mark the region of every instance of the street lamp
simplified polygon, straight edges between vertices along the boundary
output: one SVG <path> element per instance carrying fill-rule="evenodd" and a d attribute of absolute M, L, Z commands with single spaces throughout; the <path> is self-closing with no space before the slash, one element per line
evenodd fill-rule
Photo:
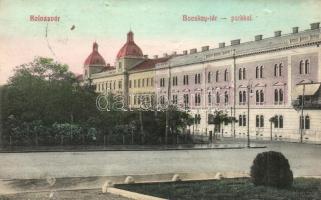
<path fill-rule="evenodd" d="M 249 83 L 247 87 L 247 147 L 250 148 L 250 132 L 249 128 L 250 124 L 249 125 L 250 121 L 250 97 L 254 96 L 253 95 L 252 86 L 250 83 L 250 80 Z"/>

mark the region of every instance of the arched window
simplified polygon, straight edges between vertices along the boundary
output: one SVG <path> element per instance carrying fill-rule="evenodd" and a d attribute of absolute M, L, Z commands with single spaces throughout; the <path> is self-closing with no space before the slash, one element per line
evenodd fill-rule
<path fill-rule="evenodd" d="M 256 78 L 259 78 L 259 67 L 257 65 L 256 70 Z"/>
<path fill-rule="evenodd" d="M 219 92 L 216 92 L 216 103 L 219 104 L 220 102 L 220 96 Z"/>
<path fill-rule="evenodd" d="M 210 91 L 208 94 L 208 104 L 211 104 L 212 100 L 212 96 Z"/>
<path fill-rule="evenodd" d="M 256 90 L 256 103 L 259 103 L 260 99 L 260 97 L 259 90 Z"/>
<path fill-rule="evenodd" d="M 279 89 L 279 101 L 282 102 L 283 102 L 283 90 L 281 89 Z"/>
<path fill-rule="evenodd" d="M 242 104 L 243 102 L 243 98 L 242 91 L 239 91 L 239 103 Z"/>
<path fill-rule="evenodd" d="M 274 124 L 274 128 L 279 128 L 279 117 L 277 116 L 273 117 L 275 118 Z"/>
<path fill-rule="evenodd" d="M 208 83 L 212 82 L 211 81 L 211 72 L 208 72 Z"/>
<path fill-rule="evenodd" d="M 279 76 L 282 76 L 283 66 L 281 62 L 279 65 Z"/>
<path fill-rule="evenodd" d="M 260 103 L 263 103 L 264 101 L 264 94 L 263 90 L 260 90 Z"/>
<path fill-rule="evenodd" d="M 216 71 L 216 76 L 215 77 L 217 83 L 219 80 L 219 71 Z"/>
<path fill-rule="evenodd" d="M 310 72 L 310 62 L 307 58 L 307 60 L 305 60 L 305 74 L 309 74 Z"/>
<path fill-rule="evenodd" d="M 224 99 L 225 104 L 227 104 L 229 100 L 228 92 L 226 91 L 225 90 Z"/>
<path fill-rule="evenodd" d="M 256 115 L 256 127 L 259 127 L 260 125 L 260 120 L 259 115 Z"/>
<path fill-rule="evenodd" d="M 246 68 L 243 68 L 243 79 L 246 79 Z"/>
<path fill-rule="evenodd" d="M 239 80 L 242 80 L 243 75 L 241 74 L 243 74 L 242 70 L 243 71 L 241 67 L 239 70 Z"/>
<path fill-rule="evenodd" d="M 242 115 L 239 115 L 239 126 L 242 126 L 243 125 L 242 120 Z"/>
<path fill-rule="evenodd" d="M 299 73 L 302 74 L 303 74 L 303 70 L 304 64 L 303 60 L 300 61 L 299 69 Z"/>
<path fill-rule="evenodd" d="M 246 126 L 247 122 L 246 124 L 246 115 L 243 115 L 243 126 Z"/>
<path fill-rule="evenodd" d="M 274 99 L 275 103 L 278 103 L 279 99 L 279 93 L 277 89 L 275 89 L 274 92 Z"/>
<path fill-rule="evenodd" d="M 228 71 L 229 70 L 225 69 L 224 74 L 224 81 L 228 81 Z"/>
<path fill-rule="evenodd" d="M 243 101 L 243 103 L 245 103 L 247 98 L 246 97 L 246 91 L 243 91 L 242 95 Z"/>
<path fill-rule="evenodd" d="M 263 71 L 264 67 L 262 65 L 260 68 L 260 78 L 263 78 Z"/>
<path fill-rule="evenodd" d="M 274 69 L 274 75 L 276 78 L 278 71 L 278 66 L 279 65 L 275 64 Z"/>
<path fill-rule="evenodd" d="M 260 127 L 264 127 L 264 116 L 262 114 L 260 117 Z"/>
<path fill-rule="evenodd" d="M 197 84 L 197 79 L 198 81 L 197 77 L 197 74 L 195 74 L 195 84 Z"/>
<path fill-rule="evenodd" d="M 310 129 L 310 117 L 309 116 L 305 116 L 305 129 Z"/>
<path fill-rule="evenodd" d="M 283 116 L 281 114 L 279 117 L 279 128 L 283 128 Z"/>
<path fill-rule="evenodd" d="M 300 116 L 300 122 L 299 120 L 300 129 L 304 129 L 304 117 L 302 116 Z"/>

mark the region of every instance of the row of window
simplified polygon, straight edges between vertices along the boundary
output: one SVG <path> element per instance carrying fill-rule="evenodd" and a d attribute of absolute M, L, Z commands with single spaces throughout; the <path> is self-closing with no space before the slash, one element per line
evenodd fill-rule
<path fill-rule="evenodd" d="M 129 102 L 131 102 L 131 98 L 133 98 L 133 105 L 148 104 L 153 104 L 154 100 L 155 97 L 153 95 L 149 96 L 151 95 L 135 95 L 132 97 L 133 96 L 129 96 Z"/>
<path fill-rule="evenodd" d="M 208 102 L 207 100 L 208 105 L 212 105 L 213 102 L 214 104 L 214 99 L 216 104 L 220 104 L 221 102 L 221 95 L 224 99 L 224 103 L 227 104 L 229 103 L 229 96 L 228 91 L 225 91 L 222 95 L 218 92 L 217 91 L 215 96 L 211 93 L 213 92 L 208 92 L 207 97 Z M 283 89 L 275 89 L 274 94 L 274 104 L 276 105 L 283 104 L 284 102 Z M 263 105 L 265 99 L 263 90 L 256 90 L 256 104 L 259 105 Z M 247 92 L 245 91 L 239 91 L 239 105 L 245 105 L 247 101 Z M 195 106 L 200 106 L 201 104 L 201 93 L 195 93 L 194 98 L 195 102 Z M 183 98 L 184 104 L 189 104 L 189 94 L 183 94 Z M 178 98 L 177 94 L 172 95 L 173 103 L 177 104 Z"/>
<path fill-rule="evenodd" d="M 201 104 L 201 93 L 195 93 L 194 98 L 195 106 L 200 106 Z M 188 106 L 190 102 L 189 99 L 189 94 L 183 94 L 183 101 L 185 106 Z M 208 105 L 211 105 L 214 101 L 214 96 L 210 91 L 208 94 Z M 227 91 L 225 91 L 224 94 L 224 103 L 227 104 L 228 104 L 229 100 L 229 96 Z M 177 94 L 173 94 L 172 97 L 172 102 L 175 104 L 179 103 L 178 102 L 178 96 Z M 216 94 L 216 104 L 220 104 L 221 100 L 220 94 L 218 91 Z M 165 103 L 165 99 L 163 102 L 162 99 L 163 96 L 161 96 L 161 98 L 160 103 L 163 104 Z"/>
<path fill-rule="evenodd" d="M 220 80 L 220 73 L 218 69 L 215 73 L 215 82 L 219 82 Z M 212 81 L 213 72 L 208 72 L 207 79 L 208 83 L 211 83 Z M 226 68 L 224 71 L 224 78 L 223 76 L 224 80 L 223 78 L 224 81 L 228 81 L 228 71 Z"/>
<path fill-rule="evenodd" d="M 300 129 L 310 129 L 310 118 L 307 114 L 306 116 L 300 116 Z M 274 128 L 278 128 L 282 129 L 283 128 L 284 120 L 282 115 L 275 115 L 273 125 L 274 123 Z M 256 115 L 255 122 L 255 127 L 258 128 L 263 128 L 264 126 L 264 115 Z M 247 125 L 247 116 L 245 115 L 239 115 L 238 122 L 239 127 L 246 127 Z M 195 124 L 200 124 L 201 120 L 201 118 L 200 114 L 195 114 L 194 118 Z"/>
<path fill-rule="evenodd" d="M 276 105 L 285 103 L 284 102 L 284 96 L 283 89 L 275 89 L 274 92 L 274 104 Z M 256 96 L 256 104 L 259 105 L 263 105 L 265 101 L 264 92 L 264 90 L 256 90 L 255 94 Z M 245 91 L 239 91 L 239 105 L 245 105 L 245 104 L 247 101 L 247 92 Z"/>
<path fill-rule="evenodd" d="M 307 58 L 307 60 L 301 60 L 299 66 L 299 73 L 302 74 L 309 74 L 310 72 L 310 62 Z M 212 82 L 213 78 L 215 78 L 215 82 L 219 82 L 220 80 L 220 72 L 218 69 L 215 73 L 215 77 L 213 77 L 213 72 L 208 72 L 207 77 L 207 82 L 210 83 Z M 274 65 L 274 75 L 275 77 L 279 77 L 283 75 L 283 65 L 284 64 L 280 63 Z M 264 78 L 264 66 L 262 65 L 256 67 L 255 74 L 256 79 Z M 247 70 L 244 66 L 243 68 L 239 68 L 238 72 L 238 76 L 239 80 L 245 80 L 246 78 L 246 72 Z M 195 84 L 201 84 L 201 74 L 197 73 L 199 74 L 195 74 Z M 188 85 L 189 83 L 189 76 L 184 74 L 183 79 L 183 85 Z M 229 73 L 227 69 L 226 68 L 224 71 L 224 81 L 229 81 L 228 74 Z M 177 76 L 173 77 L 173 86 L 177 86 L 178 84 Z M 160 81 L 161 81 L 161 87 L 165 87 L 165 81 L 163 77 Z"/>
<path fill-rule="evenodd" d="M 104 90 L 111 89 L 109 90 L 113 89 L 116 90 L 116 81 L 108 81 L 110 82 L 101 83 L 97 83 L 96 86 L 96 90 L 99 92 L 106 91 Z M 122 82 L 120 79 L 118 82 L 118 89 L 122 89 Z"/>
<path fill-rule="evenodd" d="M 154 85 L 154 79 L 152 78 L 144 78 L 146 79 L 142 78 L 144 79 L 137 79 L 133 80 L 133 86 L 132 84 L 132 80 L 129 80 L 129 88 L 130 88 L 134 87 L 132 88 L 148 87 L 153 87 Z"/>
<path fill-rule="evenodd" d="M 309 74 L 310 72 L 310 63 L 309 59 L 305 59 L 307 60 L 301 60 L 299 64 L 299 74 Z M 275 77 L 279 77 L 283 75 L 283 64 L 281 63 L 274 65 L 274 75 Z M 258 66 L 256 67 L 255 76 L 257 79 L 265 77 L 264 76 L 264 66 L 262 65 L 263 66 Z M 246 78 L 246 68 L 239 68 L 238 74 L 239 76 L 239 80 L 245 80 Z"/>

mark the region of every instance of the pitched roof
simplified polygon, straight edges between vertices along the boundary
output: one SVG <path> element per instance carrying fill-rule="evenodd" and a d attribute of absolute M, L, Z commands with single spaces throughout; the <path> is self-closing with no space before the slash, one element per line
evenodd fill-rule
<path fill-rule="evenodd" d="M 136 71 L 140 70 L 151 69 L 155 68 L 155 65 L 158 63 L 165 62 L 171 58 L 170 56 L 168 57 L 166 57 L 154 59 L 147 59 L 144 61 L 138 64 L 130 70 L 132 71 Z"/>

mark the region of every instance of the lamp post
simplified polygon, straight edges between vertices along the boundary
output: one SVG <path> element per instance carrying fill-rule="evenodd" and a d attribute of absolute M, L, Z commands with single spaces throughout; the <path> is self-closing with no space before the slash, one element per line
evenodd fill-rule
<path fill-rule="evenodd" d="M 252 87 L 250 83 L 250 80 L 249 83 L 247 87 L 247 147 L 250 148 L 250 129 L 249 131 L 250 123 L 249 125 L 250 121 L 250 97 L 252 97 L 253 96 Z"/>

